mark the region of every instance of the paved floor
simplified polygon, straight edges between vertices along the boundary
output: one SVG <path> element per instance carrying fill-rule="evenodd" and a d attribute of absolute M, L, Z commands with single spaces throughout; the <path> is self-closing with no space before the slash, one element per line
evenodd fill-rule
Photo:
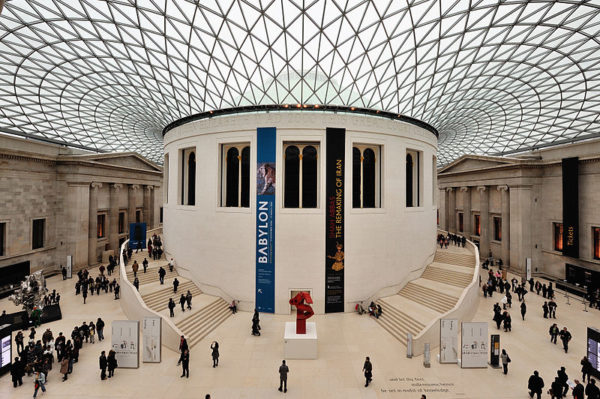
<path fill-rule="evenodd" d="M 114 379 L 101 381 L 99 377 L 98 358 L 100 351 L 109 349 L 111 321 L 126 318 L 112 295 L 89 296 L 84 306 L 81 296 L 74 297 L 74 280 L 63 281 L 58 276 L 48 279 L 48 286 L 61 292 L 63 319 L 47 325 L 55 334 L 60 331 L 69 335 L 74 325 L 102 317 L 107 325 L 106 332 L 107 340 L 102 343 L 85 344 L 69 381 L 62 383 L 56 366 L 49 374 L 48 391 L 39 397 L 49 399 L 94 398 L 167 398 L 172 399 L 203 398 L 209 392 L 212 398 L 412 398 L 419 398 L 426 389 L 427 398 L 451 399 L 456 398 L 528 398 L 526 390 L 528 376 L 537 368 L 548 388 L 560 366 L 565 365 L 570 378 L 581 378 L 579 360 L 585 353 L 586 326 L 600 327 L 600 314 L 598 310 L 584 312 L 582 303 L 572 299 L 570 307 L 562 295 L 558 295 L 557 323 L 562 328 L 565 324 L 573 334 L 570 351 L 566 355 L 560 346 L 549 342 L 548 329 L 551 322 L 542 318 L 542 297 L 531 293 L 527 295 L 528 312 L 524 323 L 521 319 L 516 298 L 513 313 L 513 332 L 501 333 L 501 346 L 507 350 L 512 360 L 507 377 L 498 369 L 462 369 L 456 365 L 440 365 L 436 360 L 437 349 L 433 351 L 431 368 L 423 368 L 423 357 L 405 358 L 405 347 L 366 315 L 340 314 L 314 317 L 319 334 L 319 359 L 311 361 L 289 360 L 289 391 L 285 395 L 277 391 L 278 381 L 277 370 L 282 358 L 284 322 L 293 320 L 293 315 L 261 315 L 262 337 L 251 336 L 251 313 L 238 312 L 192 349 L 190 365 L 191 375 L 189 379 L 180 379 L 181 370 L 176 365 L 178 355 L 166 348 L 162 349 L 163 361 L 159 364 L 141 364 L 140 369 L 117 369 Z M 34 380 L 27 376 L 22 387 L 13 389 L 9 374 L 0 378 L 0 398 L 20 399 L 32 397 Z M 491 320 L 493 303 L 501 299 L 496 294 L 493 299 L 481 297 L 475 321 L 490 321 L 489 331 L 494 334 L 497 330 Z M 365 389 L 361 370 L 365 356 L 370 356 L 374 367 L 372 385 Z M 221 354 L 220 367 L 212 368 L 209 345 L 214 339 L 220 343 Z M 1 299 L 0 308 L 11 312 L 17 310 L 7 299 Z"/>

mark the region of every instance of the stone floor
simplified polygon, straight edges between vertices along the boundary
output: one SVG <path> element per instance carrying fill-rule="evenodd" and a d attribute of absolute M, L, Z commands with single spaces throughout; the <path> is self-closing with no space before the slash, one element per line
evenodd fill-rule
<path fill-rule="evenodd" d="M 406 358 L 405 347 L 366 315 L 349 314 L 317 315 L 311 320 L 316 322 L 319 336 L 319 360 L 289 360 L 289 391 L 285 395 L 277 391 L 278 381 L 277 369 L 282 359 L 284 322 L 294 320 L 292 315 L 261 315 L 262 337 L 253 337 L 250 333 L 252 313 L 237 312 L 191 350 L 190 379 L 180 379 L 181 369 L 176 366 L 178 355 L 163 347 L 161 364 L 140 364 L 140 369 L 117 369 L 113 379 L 101 381 L 99 377 L 98 358 L 100 351 L 109 349 L 111 320 L 126 319 L 117 301 L 109 294 L 88 297 L 87 304 L 83 306 L 81 296 L 74 296 L 74 280 L 63 280 L 58 276 L 48 279 L 48 287 L 61 292 L 63 319 L 43 326 L 38 332 L 39 338 L 47 326 L 56 334 L 60 331 L 69 336 L 74 325 L 101 317 L 106 323 L 106 342 L 93 344 L 85 344 L 72 375 L 63 384 L 56 366 L 50 373 L 46 392 L 39 397 L 49 399 L 94 398 L 203 398 L 207 392 L 215 398 L 415 398 L 426 392 L 428 399 L 481 398 L 528 398 L 526 390 L 528 377 L 536 368 L 549 388 L 559 366 L 564 365 L 571 379 L 581 378 L 579 361 L 586 351 L 586 326 L 600 327 L 600 314 L 598 310 L 584 312 L 582 302 L 572 299 L 569 306 L 562 294 L 558 294 L 557 322 L 560 327 L 567 326 L 573 335 L 569 353 L 565 354 L 560 345 L 550 344 L 547 332 L 551 322 L 542 318 L 542 297 L 531 293 L 527 295 L 528 312 L 525 323 L 521 320 L 516 296 L 513 313 L 513 332 L 501 333 L 501 347 L 506 349 L 512 360 L 507 377 L 498 369 L 462 369 L 456 365 L 439 364 L 436 360 L 437 348 L 433 351 L 431 368 L 423 368 L 423 357 Z M 0 378 L 0 398 L 18 399 L 31 397 L 33 393 L 33 379 L 25 376 L 24 386 L 14 389 L 8 374 Z M 496 294 L 493 299 L 482 297 L 474 321 L 489 321 L 490 334 L 497 331 L 491 319 L 493 303 L 501 299 Z M 370 356 L 374 367 L 372 385 L 365 389 L 361 370 L 365 356 Z M 214 339 L 220 343 L 221 355 L 219 368 L 212 368 L 210 344 Z M 19 310 L 6 299 L 1 299 L 0 308 L 10 312 Z M 438 390 L 428 392 L 421 389 Z"/>

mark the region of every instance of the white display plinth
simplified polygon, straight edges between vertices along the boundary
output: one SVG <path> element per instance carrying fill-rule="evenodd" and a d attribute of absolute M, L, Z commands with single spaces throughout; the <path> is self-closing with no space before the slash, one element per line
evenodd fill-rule
<path fill-rule="evenodd" d="M 318 354 L 317 341 L 317 334 L 316 323 L 312 322 L 306 322 L 306 334 L 296 334 L 296 322 L 286 322 L 284 337 L 284 357 L 287 359 L 317 359 Z"/>

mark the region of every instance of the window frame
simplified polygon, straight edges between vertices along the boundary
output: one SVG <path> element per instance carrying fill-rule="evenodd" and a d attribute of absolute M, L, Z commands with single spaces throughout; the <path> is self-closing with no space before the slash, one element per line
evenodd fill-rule
<path fill-rule="evenodd" d="M 377 143 L 353 142 L 351 145 L 352 162 L 351 166 L 352 176 L 352 188 L 351 192 L 352 196 L 352 209 L 378 209 L 382 208 L 382 200 L 383 196 L 382 189 L 382 158 L 383 146 Z M 374 186 L 374 206 L 364 207 L 364 191 L 363 189 L 365 181 L 364 166 L 364 155 L 366 150 L 370 150 L 373 151 L 375 159 L 374 166 L 375 177 Z M 357 208 L 354 204 L 355 200 L 354 173 L 354 150 L 357 149 L 360 153 L 359 190 L 359 205 Z"/>
<path fill-rule="evenodd" d="M 45 248 L 46 240 L 46 230 L 47 226 L 46 221 L 47 217 L 42 217 L 40 218 L 36 218 L 32 219 L 31 224 L 31 246 L 32 250 L 36 250 Z M 41 238 L 41 244 L 40 246 L 36 246 L 35 237 L 34 238 L 35 232 L 35 222 L 37 221 L 42 221 Z"/>
<path fill-rule="evenodd" d="M 600 260 L 600 227 L 598 226 L 592 226 L 592 259 L 596 260 Z"/>
<path fill-rule="evenodd" d="M 119 210 L 118 217 L 118 234 L 125 234 L 126 232 L 126 225 L 125 221 L 126 215 L 126 211 L 122 210 Z M 123 215 L 122 219 L 121 216 L 121 215 Z"/>
<path fill-rule="evenodd" d="M 474 213 L 473 216 L 473 235 L 479 237 L 481 237 L 481 215 L 478 213 Z"/>
<path fill-rule="evenodd" d="M 494 241 L 501 242 L 502 240 L 502 217 L 500 216 L 492 216 L 493 239 Z"/>
<path fill-rule="evenodd" d="M 559 252 L 563 252 L 564 245 L 563 244 L 563 234 L 564 224 L 561 222 L 552 222 L 552 246 L 553 250 Z M 557 235 L 557 231 L 558 229 L 558 233 Z"/>
<path fill-rule="evenodd" d="M 0 221 L 0 258 L 7 256 L 7 250 L 8 244 L 7 246 L 8 238 L 8 222 L 6 221 Z"/>
<path fill-rule="evenodd" d="M 198 155 L 196 146 L 191 146 L 178 149 L 179 161 L 178 169 L 179 173 L 178 184 L 178 205 L 187 206 L 195 206 L 197 197 L 198 163 Z M 190 179 L 190 158 L 193 153 L 194 159 L 194 173 L 193 180 L 194 184 L 193 197 L 190 196 L 190 191 L 189 187 Z M 193 204 L 189 203 L 191 202 L 191 198 L 193 199 Z"/>
<path fill-rule="evenodd" d="M 406 148 L 404 159 L 404 163 L 405 171 L 404 175 L 405 199 L 404 203 L 406 208 L 421 208 L 424 206 L 423 183 L 423 165 L 424 151 L 422 150 L 410 148 Z M 409 154 L 412 159 L 412 185 L 411 189 L 412 197 L 410 206 L 409 203 L 408 180 L 407 181 L 408 173 L 408 169 L 407 158 Z"/>
<path fill-rule="evenodd" d="M 463 233 L 464 233 L 464 212 L 458 212 L 458 232 Z"/>
<path fill-rule="evenodd" d="M 96 237 L 98 240 L 105 239 L 107 238 L 106 229 L 107 212 L 98 212 L 96 217 L 97 221 L 96 226 Z M 99 222 L 102 220 L 102 223 Z"/>
<path fill-rule="evenodd" d="M 219 192 L 218 207 L 226 209 L 249 209 L 251 205 L 252 179 L 252 163 L 253 159 L 252 152 L 252 141 L 246 141 L 224 142 L 219 143 Z M 228 182 L 227 183 L 228 164 L 228 152 L 234 148 L 238 150 L 238 161 L 237 165 L 238 169 L 237 184 L 237 206 L 227 206 Z M 243 206 L 243 202 L 244 170 L 243 162 L 244 156 L 243 152 L 248 147 L 248 177 L 247 185 L 248 189 L 247 194 L 247 206 Z"/>
<path fill-rule="evenodd" d="M 282 167 L 281 180 L 282 184 L 281 197 L 281 208 L 286 210 L 295 209 L 309 210 L 320 209 L 321 195 L 321 181 L 322 167 L 320 163 L 321 161 L 321 142 L 317 140 L 314 141 L 310 140 L 303 141 L 291 140 L 282 141 L 282 161 L 281 163 Z M 316 151 L 316 157 L 315 161 L 316 167 L 316 188 L 315 186 L 316 199 L 314 207 L 303 207 L 303 153 L 305 148 L 312 146 Z M 298 207 L 285 206 L 286 202 L 286 149 L 293 146 L 297 147 L 299 151 L 298 191 Z"/>

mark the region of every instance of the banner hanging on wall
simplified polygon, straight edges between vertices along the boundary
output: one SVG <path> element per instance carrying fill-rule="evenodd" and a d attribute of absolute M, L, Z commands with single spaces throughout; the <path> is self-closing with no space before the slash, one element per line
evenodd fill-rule
<path fill-rule="evenodd" d="M 139 321 L 123 320 L 115 320 L 112 323 L 111 348 L 116 352 L 116 357 L 119 368 L 139 368 Z"/>
<path fill-rule="evenodd" d="M 562 183 L 563 213 L 563 242 L 562 255 L 577 258 L 579 258 L 579 214 L 578 181 L 578 157 L 572 158 L 566 158 L 562 159 Z"/>
<path fill-rule="evenodd" d="M 326 279 L 325 308 L 325 313 L 344 312 L 344 268 L 345 264 L 344 255 L 344 206 L 345 184 L 344 180 L 345 162 L 345 128 L 326 128 L 326 135 L 326 229 L 326 257 L 325 262 L 326 268 L 325 275 Z"/>
<path fill-rule="evenodd" d="M 457 363 L 458 359 L 458 320 L 454 319 L 440 319 L 440 363 Z"/>
<path fill-rule="evenodd" d="M 461 325 L 461 343 L 462 347 L 461 354 L 461 368 L 483 368 L 487 367 L 488 347 L 488 322 L 463 322 Z"/>
<path fill-rule="evenodd" d="M 256 188 L 257 192 L 256 211 L 256 309 L 261 312 L 274 313 L 275 291 L 275 213 L 276 155 L 276 128 L 257 128 L 257 165 Z"/>
<path fill-rule="evenodd" d="M 145 317 L 143 323 L 143 362 L 152 363 L 159 363 L 161 360 L 161 317 Z"/>

